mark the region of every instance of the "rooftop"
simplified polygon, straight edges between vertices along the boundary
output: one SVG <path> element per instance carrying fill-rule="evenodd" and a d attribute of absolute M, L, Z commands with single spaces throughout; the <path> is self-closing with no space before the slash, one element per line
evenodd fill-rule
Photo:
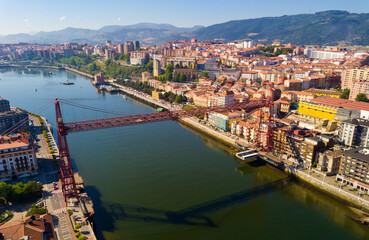
<path fill-rule="evenodd" d="M 349 108 L 353 109 L 369 111 L 369 103 L 361 102 L 350 100 L 326 96 L 324 97 L 319 97 L 311 100 L 312 102 L 320 104 L 323 104 L 338 108 L 340 107 L 345 108 Z"/>
<path fill-rule="evenodd" d="M 344 151 L 343 154 L 345 156 L 349 156 L 353 158 L 361 160 L 369 163 L 369 148 L 356 148 L 346 151 Z"/>

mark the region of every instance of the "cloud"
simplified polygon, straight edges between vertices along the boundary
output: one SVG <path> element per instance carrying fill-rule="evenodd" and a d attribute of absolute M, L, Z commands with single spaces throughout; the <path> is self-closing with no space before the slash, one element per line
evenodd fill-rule
<path fill-rule="evenodd" d="M 60 21 L 64 21 L 66 18 L 67 17 L 63 16 L 59 18 Z"/>
<path fill-rule="evenodd" d="M 28 21 L 29 23 L 29 19 L 24 19 L 23 22 L 27 23 Z"/>
<path fill-rule="evenodd" d="M 121 17 L 117 17 L 119 18 L 116 20 L 120 21 L 121 19 Z"/>

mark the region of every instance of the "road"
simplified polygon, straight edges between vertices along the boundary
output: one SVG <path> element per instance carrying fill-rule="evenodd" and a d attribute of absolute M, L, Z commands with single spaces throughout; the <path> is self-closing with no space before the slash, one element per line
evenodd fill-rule
<path fill-rule="evenodd" d="M 43 183 L 43 201 L 48 211 L 53 217 L 55 231 L 59 240 L 68 240 L 75 239 L 74 233 L 67 211 L 66 205 L 62 191 L 60 190 L 60 186 L 58 172 L 53 162 L 52 155 L 48 151 L 48 146 L 44 137 L 42 133 L 41 125 L 36 117 L 29 117 L 33 122 L 36 139 L 37 151 L 36 155 L 38 160 L 39 166 L 39 172 L 38 181 Z M 51 134 L 50 129 L 46 126 L 53 148 L 57 146 L 56 145 Z M 53 190 L 53 182 L 58 183 L 58 190 Z M 47 126 L 47 124 L 45 120 L 44 125 Z"/>

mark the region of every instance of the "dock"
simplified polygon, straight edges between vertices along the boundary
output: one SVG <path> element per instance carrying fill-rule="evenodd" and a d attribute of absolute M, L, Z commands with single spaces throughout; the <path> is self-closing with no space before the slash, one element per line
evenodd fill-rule
<path fill-rule="evenodd" d="M 240 159 L 244 161 L 247 160 L 255 159 L 258 158 L 259 155 L 257 151 L 253 150 L 246 150 L 248 151 L 244 151 L 242 152 L 236 153 L 236 156 Z"/>

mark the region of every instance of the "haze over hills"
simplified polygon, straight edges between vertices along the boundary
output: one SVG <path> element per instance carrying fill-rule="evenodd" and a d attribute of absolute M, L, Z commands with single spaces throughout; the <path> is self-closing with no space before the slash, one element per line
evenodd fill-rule
<path fill-rule="evenodd" d="M 133 25 L 123 26 L 116 25 L 103 27 L 97 30 L 84 29 L 80 28 L 67 28 L 62 30 L 49 32 L 40 32 L 32 35 L 28 34 L 17 34 L 0 36 L 0 43 L 16 43 L 20 42 L 43 43 L 86 42 L 90 44 L 100 44 L 108 40 L 118 43 L 130 40 L 139 40 L 144 44 L 151 45 L 164 43 L 168 41 L 195 38 L 202 40 L 212 40 L 221 38 L 227 41 L 241 40 L 247 38 L 255 40 L 265 43 L 271 43 L 275 41 L 279 41 L 284 43 L 305 44 L 336 44 L 340 42 L 344 42 L 348 44 L 369 45 L 369 14 L 365 13 L 360 14 L 331 10 L 333 11 L 318 12 L 314 14 L 304 14 L 276 17 L 267 17 L 252 19 L 230 21 L 225 23 L 217 24 L 206 27 L 200 26 L 195 26 L 191 28 L 181 28 L 168 24 L 141 23 Z"/>
<path fill-rule="evenodd" d="M 178 37 L 183 34 L 185 38 L 186 33 L 192 32 L 204 27 L 202 26 L 195 26 L 191 28 L 182 28 L 167 24 L 139 23 L 139 24 L 123 26 L 115 25 L 109 26 L 105 26 L 97 30 L 69 27 L 61 30 L 48 32 L 40 32 L 33 34 L 25 34 L 25 33 L 0 36 L 0 43 L 16 43 L 20 42 L 39 43 L 53 43 L 76 42 L 87 42 L 90 44 L 96 44 L 103 43 L 107 40 L 111 40 L 116 43 L 121 43 L 130 40 L 139 40 L 146 44 L 153 45 L 151 44 L 163 43 L 170 40 L 174 37 L 178 35 Z"/>

